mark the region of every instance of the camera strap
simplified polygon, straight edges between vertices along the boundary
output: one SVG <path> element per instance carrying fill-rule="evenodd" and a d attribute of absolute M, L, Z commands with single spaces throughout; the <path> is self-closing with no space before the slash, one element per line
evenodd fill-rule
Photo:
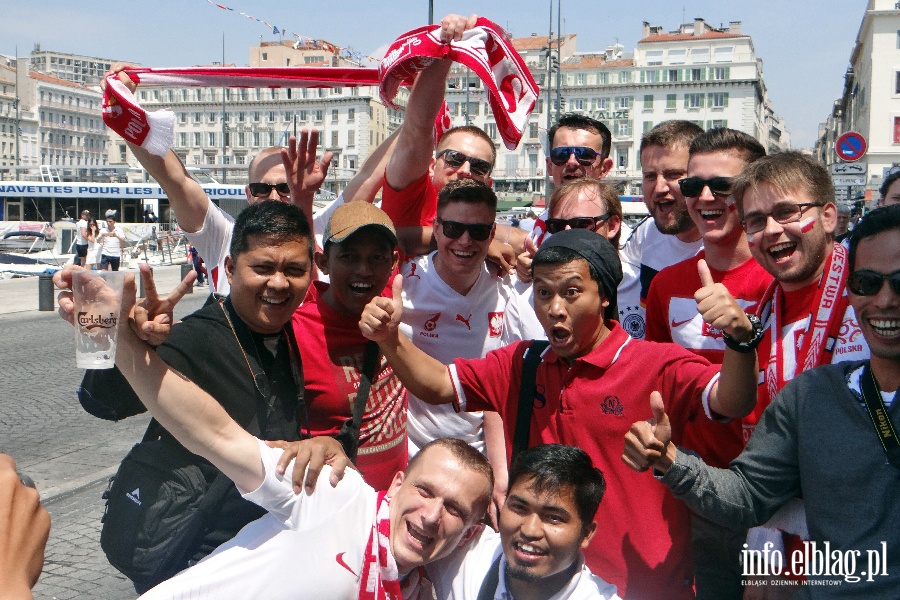
<path fill-rule="evenodd" d="M 890 463 L 900 471 L 900 442 L 874 375 L 871 370 L 870 366 L 867 362 L 861 376 L 861 387 L 863 399 L 879 440 Z M 898 399 L 895 393 L 894 402 Z"/>

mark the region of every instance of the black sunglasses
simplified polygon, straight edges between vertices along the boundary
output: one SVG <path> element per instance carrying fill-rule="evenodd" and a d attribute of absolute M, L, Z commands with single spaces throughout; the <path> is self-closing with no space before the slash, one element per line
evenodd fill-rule
<path fill-rule="evenodd" d="M 290 186 L 285 182 L 273 184 L 257 182 L 255 183 L 250 183 L 249 188 L 251 195 L 255 197 L 268 197 L 273 189 L 281 196 L 290 196 Z"/>
<path fill-rule="evenodd" d="M 484 177 L 490 174 L 492 169 L 492 165 L 489 161 L 472 157 L 455 150 L 447 148 L 438 153 L 436 158 L 444 158 L 445 164 L 452 168 L 457 169 L 469 161 L 471 173 L 477 176 Z"/>
<path fill-rule="evenodd" d="M 868 270 L 859 270 L 852 273 L 848 278 L 848 287 L 852 293 L 862 296 L 868 296 L 877 294 L 881 289 L 884 281 L 888 281 L 891 289 L 895 294 L 900 294 L 900 270 L 887 275 Z"/>
<path fill-rule="evenodd" d="M 554 234 L 564 230 L 567 226 L 573 229 L 589 229 L 593 231 L 601 223 L 607 221 L 610 216 L 609 212 L 602 215 L 594 217 L 575 217 L 568 219 L 561 219 L 555 218 L 547 219 L 546 223 L 548 232 Z"/>
<path fill-rule="evenodd" d="M 593 149 L 588 147 L 576 146 L 562 146 L 551 149 L 550 154 L 550 159 L 553 164 L 559 166 L 565 165 L 573 153 L 578 163 L 583 166 L 591 166 L 600 153 Z"/>
<path fill-rule="evenodd" d="M 716 177 L 709 179 L 705 179 L 698 177 L 687 177 L 678 181 L 682 195 L 693 198 L 698 197 L 702 194 L 704 187 L 708 187 L 713 195 L 717 197 L 728 197 L 731 193 L 733 182 L 733 178 L 729 177 Z"/>
<path fill-rule="evenodd" d="M 484 241 L 488 239 L 494 227 L 494 223 L 463 223 L 455 221 L 444 220 L 438 217 L 437 222 L 442 225 L 443 234 L 447 237 L 453 239 L 459 239 L 467 230 L 472 240 L 477 241 Z"/>

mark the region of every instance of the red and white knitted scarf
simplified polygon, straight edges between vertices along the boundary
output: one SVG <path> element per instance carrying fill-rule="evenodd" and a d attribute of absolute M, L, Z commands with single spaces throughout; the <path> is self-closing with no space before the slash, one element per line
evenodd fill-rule
<path fill-rule="evenodd" d="M 413 30 L 399 37 L 390 47 L 379 67 L 381 98 L 394 109 L 399 109 L 392 101 L 401 84 L 411 85 L 416 74 L 438 59 L 452 60 L 468 67 L 484 82 L 489 94 L 489 102 L 502 138 L 507 148 L 516 149 L 539 93 L 538 88 L 522 58 L 512 46 L 505 31 L 498 25 L 485 18 L 478 18 L 475 27 L 463 33 L 461 41 L 442 44 L 439 37 L 440 25 L 430 25 Z"/>
<path fill-rule="evenodd" d="M 378 495 L 375 519 L 367 546 L 360 581 L 358 600 L 424 600 L 431 597 L 426 592 L 429 588 L 424 568 L 420 567 L 411 572 L 401 584 L 398 568 L 390 549 L 390 522 L 389 507 L 390 499 L 382 490 Z"/>
<path fill-rule="evenodd" d="M 468 66 L 484 81 L 499 131 L 507 147 L 514 150 L 520 140 L 538 95 L 538 89 L 525 63 L 511 45 L 504 30 L 487 19 L 479 18 L 476 27 L 466 32 L 461 41 L 442 44 L 439 38 L 440 25 L 425 26 L 402 35 L 390 48 L 378 69 L 314 67 L 280 67 L 258 68 L 204 67 L 163 69 L 135 68 L 125 71 L 135 82 L 146 85 L 221 87 L 346 87 L 379 85 L 382 100 L 394 108 L 393 99 L 401 85 L 411 85 L 417 73 L 437 59 L 453 60 Z M 166 110 L 147 113 L 116 75 L 108 75 L 102 109 L 104 123 L 127 141 L 145 148 L 150 153 L 163 156 L 174 143 L 174 113 Z M 449 127 L 448 115 L 442 112 L 435 124 L 437 134 Z"/>

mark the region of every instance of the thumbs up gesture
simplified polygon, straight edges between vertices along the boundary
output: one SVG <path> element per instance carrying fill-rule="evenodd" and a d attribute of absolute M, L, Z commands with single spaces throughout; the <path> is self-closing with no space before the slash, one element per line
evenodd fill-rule
<path fill-rule="evenodd" d="M 625 444 L 622 457 L 623 462 L 635 471 L 641 472 L 653 467 L 663 472 L 667 471 L 675 457 L 676 448 L 670 446 L 672 434 L 671 426 L 665 410 L 663 401 L 659 392 L 653 391 L 650 397 L 650 406 L 654 417 L 648 421 L 640 421 L 633 424 L 625 437 Z"/>
<path fill-rule="evenodd" d="M 521 281 L 527 283 L 531 282 L 532 278 L 531 268 L 533 256 L 536 254 L 537 248 L 533 240 L 530 235 L 525 237 L 524 246 L 524 251 L 518 255 L 516 262 L 516 270 L 517 278 Z"/>
<path fill-rule="evenodd" d="M 366 338 L 380 343 L 391 340 L 398 340 L 399 326 L 402 314 L 402 276 L 399 274 L 394 277 L 392 285 L 392 298 L 377 296 L 370 301 L 364 309 L 359 322 L 360 331 Z"/>
<path fill-rule="evenodd" d="M 701 259 L 698 263 L 698 272 L 702 286 L 694 295 L 698 311 L 706 323 L 730 336 L 738 342 L 749 341 L 752 336 L 752 324 L 726 287 L 721 283 L 715 283 L 705 260 Z"/>

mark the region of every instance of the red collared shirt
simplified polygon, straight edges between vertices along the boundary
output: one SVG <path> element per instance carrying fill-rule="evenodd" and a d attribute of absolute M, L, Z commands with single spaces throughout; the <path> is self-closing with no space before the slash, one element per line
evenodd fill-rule
<path fill-rule="evenodd" d="M 661 392 L 673 429 L 673 443 L 679 443 L 685 423 L 708 415 L 708 395 L 718 376 L 718 367 L 675 344 L 661 344 L 632 339 L 615 321 L 608 321 L 611 332 L 594 350 L 570 364 L 548 349 L 537 369 L 535 405 L 530 428 L 530 445 L 560 443 L 581 447 L 591 456 L 595 465 L 603 471 L 608 488 L 597 514 L 598 530 L 585 554 L 588 567 L 603 579 L 616 585 L 621 596 L 657 597 L 662 589 L 668 598 L 693 598 L 689 510 L 649 474 L 632 472 L 621 460 L 625 434 L 634 422 L 652 418 L 649 401 L 651 391 Z M 531 342 L 521 342 L 490 352 L 484 359 L 457 359 L 449 368 L 456 392 L 459 411 L 496 410 L 505 422 L 507 453 L 511 452 L 524 353 Z"/>

